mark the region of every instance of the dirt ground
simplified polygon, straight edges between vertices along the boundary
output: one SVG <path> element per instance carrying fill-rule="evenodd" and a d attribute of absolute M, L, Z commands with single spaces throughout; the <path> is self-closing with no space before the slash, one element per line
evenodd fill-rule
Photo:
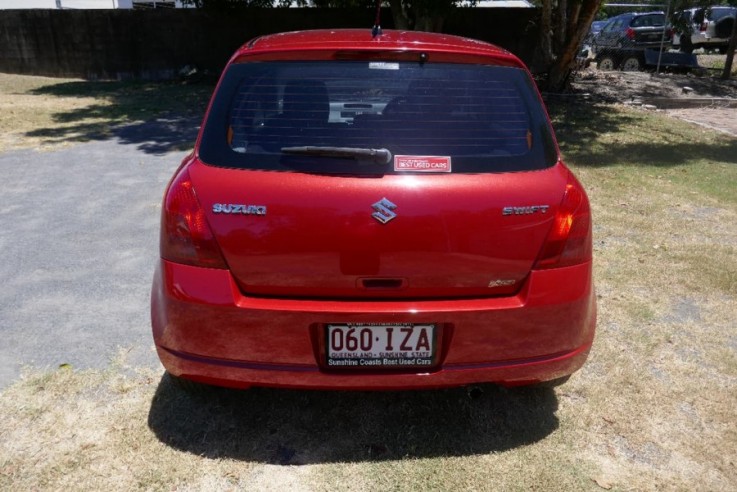
<path fill-rule="evenodd" d="M 723 81 L 713 74 L 696 74 L 640 72 L 600 71 L 593 66 L 579 72 L 572 86 L 572 96 L 610 103 L 624 104 L 651 110 L 662 111 L 671 116 L 737 137 L 737 79 Z"/>

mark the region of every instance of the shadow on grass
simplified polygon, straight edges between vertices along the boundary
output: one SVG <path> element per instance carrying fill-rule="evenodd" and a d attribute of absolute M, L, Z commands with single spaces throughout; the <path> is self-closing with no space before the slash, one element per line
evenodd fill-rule
<path fill-rule="evenodd" d="M 203 81 L 196 83 L 93 82 L 77 81 L 48 85 L 32 90 L 30 94 L 71 98 L 92 98 L 100 101 L 79 108 L 63 110 L 53 114 L 54 125 L 27 132 L 26 136 L 39 138 L 46 143 L 77 142 L 116 139 L 125 144 L 136 145 L 144 152 L 158 154 L 176 150 L 187 150 L 193 146 L 201 121 L 215 81 Z M 737 140 L 726 135 L 712 140 L 701 135 L 702 129 L 641 111 L 626 110 L 591 100 L 550 97 L 547 102 L 562 149 L 567 160 L 581 166 L 599 167 L 626 164 L 666 167 L 688 164 L 700 157 L 716 162 L 734 164 L 737 153 Z"/>
<path fill-rule="evenodd" d="M 62 110 L 51 115 L 54 125 L 26 132 L 26 136 L 39 138 L 46 143 L 73 142 L 83 142 L 116 139 L 125 144 L 136 145 L 144 152 L 156 154 L 192 148 L 208 101 L 214 86 L 209 82 L 186 84 L 177 82 L 159 83 L 129 82 L 66 82 L 45 86 L 32 90 L 30 94 L 71 98 L 92 98 L 99 102 L 72 109 Z"/>
<path fill-rule="evenodd" d="M 712 132 L 699 127 L 648 112 L 624 109 L 615 106 L 582 100 L 572 101 L 551 100 L 548 105 L 559 143 L 566 160 L 579 166 L 598 167 L 617 165 L 637 165 L 659 167 L 670 167 L 692 164 L 704 159 L 717 163 L 737 164 L 737 138 Z"/>
<path fill-rule="evenodd" d="M 470 398 L 466 389 L 399 392 L 345 392 L 299 391 L 256 388 L 244 392 L 216 388 L 204 395 L 191 396 L 172 384 L 168 375 L 164 375 L 156 391 L 149 414 L 148 424 L 159 440 L 174 448 L 210 458 L 229 458 L 262 463 L 288 465 L 395 460 L 409 458 L 467 456 L 505 450 L 540 441 L 558 428 L 557 399 L 552 388 L 527 388 L 510 390 L 486 385 L 480 398 Z"/>

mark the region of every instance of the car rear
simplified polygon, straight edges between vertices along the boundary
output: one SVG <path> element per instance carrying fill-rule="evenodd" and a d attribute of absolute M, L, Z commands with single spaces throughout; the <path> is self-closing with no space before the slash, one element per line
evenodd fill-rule
<path fill-rule="evenodd" d="M 358 389 L 388 389 L 449 386 L 488 382 L 514 385 L 553 380 L 569 375 L 583 365 L 593 340 L 596 310 L 592 281 L 591 215 L 585 190 L 560 160 L 552 129 L 529 73 L 515 56 L 485 43 L 442 35 L 388 31 L 376 38 L 367 30 L 295 32 L 258 39 L 239 50 L 226 68 L 211 103 L 194 153 L 184 160 L 166 191 L 162 213 L 161 257 L 152 288 L 152 322 L 157 351 L 168 372 L 185 379 L 233 387 L 263 386 Z"/>
<path fill-rule="evenodd" d="M 713 6 L 689 9 L 685 11 L 674 14 L 673 21 L 676 31 L 673 37 L 673 46 L 678 48 L 682 51 L 690 53 L 695 49 L 717 49 L 722 53 L 726 53 L 737 13 L 737 8 L 726 6 Z"/>
<path fill-rule="evenodd" d="M 706 17 L 699 27 L 699 36 L 703 47 L 710 48 L 718 48 L 722 54 L 726 52 L 733 29 L 734 24 L 737 19 L 737 8 L 725 6 L 715 7 L 708 8 Z"/>
<path fill-rule="evenodd" d="M 650 12 L 636 15 L 631 19 L 625 32 L 626 42 L 624 46 L 629 46 L 637 48 L 652 48 L 659 49 L 663 46 L 667 46 L 671 43 L 672 34 L 669 29 L 664 33 L 666 31 L 665 20 L 665 16 L 663 12 Z"/>

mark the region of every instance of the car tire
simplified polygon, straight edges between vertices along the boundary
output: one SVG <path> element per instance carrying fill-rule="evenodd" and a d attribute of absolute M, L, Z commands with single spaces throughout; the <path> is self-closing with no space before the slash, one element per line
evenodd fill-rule
<path fill-rule="evenodd" d="M 624 58 L 620 65 L 621 70 L 630 72 L 641 71 L 643 67 L 643 63 L 640 57 L 632 55 Z"/>
<path fill-rule="evenodd" d="M 603 55 L 597 59 L 597 69 L 604 71 L 612 71 L 617 69 L 617 63 L 615 59 L 610 55 Z"/>
<path fill-rule="evenodd" d="M 690 54 L 693 52 L 694 48 L 690 38 L 690 35 L 684 35 L 686 34 L 680 36 L 680 51 L 684 53 Z"/>

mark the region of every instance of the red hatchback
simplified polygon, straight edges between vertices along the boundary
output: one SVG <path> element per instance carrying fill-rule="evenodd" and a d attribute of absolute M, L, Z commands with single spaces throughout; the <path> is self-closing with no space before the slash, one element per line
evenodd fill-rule
<path fill-rule="evenodd" d="M 430 33 L 386 31 L 374 38 L 368 29 L 285 33 L 258 38 L 240 48 L 226 67 L 213 97 L 193 153 L 179 166 L 164 196 L 161 231 L 161 256 L 152 287 L 152 326 L 159 357 L 173 379 L 242 388 L 252 386 L 351 389 L 392 389 L 453 386 L 487 382 L 518 386 L 564 378 L 583 366 L 594 337 L 596 310 L 592 276 L 592 226 L 588 199 L 581 185 L 561 161 L 551 125 L 530 74 L 515 55 L 480 41 Z"/>

